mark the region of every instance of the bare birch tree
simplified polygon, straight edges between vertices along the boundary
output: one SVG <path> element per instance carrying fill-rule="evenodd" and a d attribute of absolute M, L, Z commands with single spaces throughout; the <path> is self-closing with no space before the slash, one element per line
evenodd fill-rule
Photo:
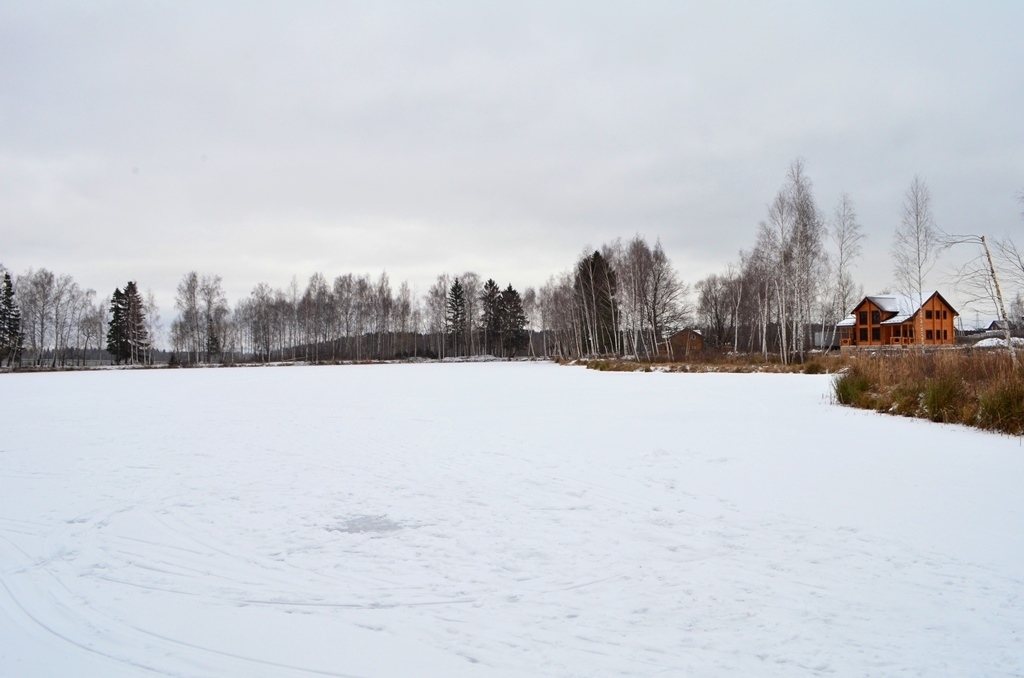
<path fill-rule="evenodd" d="M 711 346 L 720 347 L 724 345 L 729 335 L 728 319 L 729 315 L 729 303 L 727 297 L 727 277 L 713 273 L 698 282 L 696 286 L 698 297 L 697 310 L 707 343 Z"/>
<path fill-rule="evenodd" d="M 443 358 L 445 354 L 446 338 L 448 334 L 447 313 L 447 306 L 448 292 L 450 280 L 448 274 L 441 274 L 437 278 L 435 283 L 428 291 L 424 300 L 426 309 L 428 330 L 435 338 L 435 350 L 438 358 Z"/>
<path fill-rule="evenodd" d="M 926 281 L 936 262 L 941 245 L 931 210 L 931 194 L 926 184 L 919 176 L 915 176 L 905 195 L 901 211 L 901 221 L 894 233 L 892 251 L 894 275 L 898 289 L 917 303 L 918 307 L 923 304 Z M 924 331 L 919 327 L 916 332 L 920 344 L 924 342 Z"/>
<path fill-rule="evenodd" d="M 476 272 L 468 271 L 458 278 L 465 292 L 466 317 L 468 321 L 467 336 L 467 351 L 469 355 L 476 355 L 480 353 L 480 345 L 481 335 L 478 330 L 476 321 L 480 311 L 480 296 L 483 290 L 483 280 Z"/>
<path fill-rule="evenodd" d="M 199 362 L 203 351 L 202 326 L 199 307 L 199 276 L 194 270 L 185 275 L 177 287 L 175 305 L 180 314 L 172 323 L 172 342 L 176 352 L 180 350 L 186 353 L 186 362 Z"/>
<path fill-rule="evenodd" d="M 944 245 L 948 247 L 958 244 L 974 244 L 979 247 L 977 255 L 957 271 L 953 277 L 959 291 L 972 295 L 975 301 L 984 299 L 990 301 L 1002 323 L 1006 346 L 1015 369 L 1020 368 L 1012 338 L 1012 330 L 1010 318 L 1007 311 L 999 278 L 991 251 L 984 235 L 945 235 L 943 241 Z"/>
<path fill-rule="evenodd" d="M 1000 260 L 999 268 L 1005 279 L 1009 280 L 1017 288 L 1024 289 L 1024 251 L 1012 239 L 1008 237 L 993 243 Z"/>
<path fill-rule="evenodd" d="M 692 307 L 689 300 L 690 288 L 680 277 L 665 253 L 658 239 L 652 252 L 652 266 L 647 287 L 647 314 L 653 335 L 658 342 L 666 340 L 669 335 L 682 328 L 692 314 Z"/>
<path fill-rule="evenodd" d="M 389 277 L 385 270 L 381 275 L 374 289 L 373 301 L 374 315 L 374 330 L 377 338 L 376 347 L 376 357 L 380 359 L 391 356 L 393 352 L 393 344 L 389 342 L 392 337 L 392 319 L 394 307 L 394 301 Z"/>
<path fill-rule="evenodd" d="M 27 349 L 32 353 L 35 364 L 41 365 L 44 353 L 50 345 L 52 307 L 54 303 L 54 291 L 56 276 L 44 267 L 35 272 L 31 268 L 24 274 L 18 276 L 15 285 L 16 295 L 21 306 L 22 318 L 22 331 L 28 343 Z"/>
<path fill-rule="evenodd" d="M 861 229 L 852 199 L 847 193 L 842 193 L 834 211 L 830 235 L 834 247 L 831 314 L 825 319 L 833 325 L 833 342 L 835 335 L 835 324 L 851 311 L 854 303 L 860 295 L 860 291 L 853 279 L 852 270 L 862 253 L 862 243 L 865 237 Z"/>
<path fill-rule="evenodd" d="M 212 356 L 223 352 L 225 348 L 225 342 L 229 312 L 228 301 L 222 286 L 222 278 L 218 275 L 203 275 L 199 282 L 198 292 L 199 296 L 202 328 L 200 334 L 203 340 L 203 348 L 207 361 L 211 361 Z"/>
<path fill-rule="evenodd" d="M 791 249 L 793 260 L 793 312 L 791 318 L 791 330 L 793 338 L 793 352 L 803 358 L 808 342 L 806 332 L 814 316 L 814 312 L 820 298 L 821 282 L 827 277 L 825 271 L 827 263 L 824 247 L 825 227 L 823 217 L 813 198 L 811 182 L 805 170 L 802 160 L 798 159 L 791 164 L 788 176 L 787 197 L 791 204 L 794 219 L 793 238 Z"/>
<path fill-rule="evenodd" d="M 412 291 L 407 281 L 402 281 L 394 301 L 394 330 L 397 334 L 395 345 L 397 355 L 406 357 L 415 356 L 415 338 L 413 324 L 413 311 L 414 303 Z"/>
<path fill-rule="evenodd" d="M 144 314 L 149 343 L 146 349 L 146 363 L 152 363 L 152 350 L 162 339 L 161 334 L 163 327 L 160 322 L 159 306 L 155 294 L 151 289 L 147 289 L 144 306 Z"/>

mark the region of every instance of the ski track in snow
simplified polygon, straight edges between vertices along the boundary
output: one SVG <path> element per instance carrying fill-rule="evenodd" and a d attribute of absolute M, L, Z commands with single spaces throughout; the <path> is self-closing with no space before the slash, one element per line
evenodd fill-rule
<path fill-rule="evenodd" d="M 1024 453 L 1019 439 L 840 408 L 830 404 L 828 376 L 606 374 L 544 364 L 405 365 L 4 375 L 9 404 L 0 438 L 0 674 L 7 676 L 281 676 L 1021 675 L 1024 671 L 1024 515 L 1019 489 Z"/>

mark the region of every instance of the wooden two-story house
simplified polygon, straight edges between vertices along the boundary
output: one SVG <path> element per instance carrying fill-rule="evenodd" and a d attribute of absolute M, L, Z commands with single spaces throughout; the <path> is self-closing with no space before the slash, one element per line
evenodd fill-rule
<path fill-rule="evenodd" d="M 920 307 L 907 298 L 894 295 L 875 295 L 865 297 L 846 319 L 837 324 L 841 346 L 850 346 L 937 345 L 955 343 L 954 319 L 959 314 L 937 291 L 929 295 Z"/>

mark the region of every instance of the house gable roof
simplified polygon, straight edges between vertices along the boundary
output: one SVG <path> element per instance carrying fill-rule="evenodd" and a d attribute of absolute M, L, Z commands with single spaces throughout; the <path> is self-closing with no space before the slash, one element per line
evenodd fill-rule
<path fill-rule="evenodd" d="M 913 298 L 905 295 L 885 294 L 887 295 L 869 295 L 865 297 L 854 307 L 854 311 L 862 306 L 867 300 L 884 312 L 897 314 L 893 317 L 885 320 L 881 324 L 899 324 L 913 318 L 924 304 L 917 304 Z M 938 297 L 955 315 L 959 315 L 953 306 L 937 291 L 933 291 L 923 297 L 926 304 L 934 297 Z M 851 316 L 841 322 L 843 323 L 855 316 L 851 312 Z"/>
<path fill-rule="evenodd" d="M 932 296 L 937 296 L 945 305 L 949 307 L 954 316 L 958 316 L 959 314 L 949 301 L 942 296 L 937 290 L 933 294 L 926 297 L 926 301 L 930 300 Z"/>

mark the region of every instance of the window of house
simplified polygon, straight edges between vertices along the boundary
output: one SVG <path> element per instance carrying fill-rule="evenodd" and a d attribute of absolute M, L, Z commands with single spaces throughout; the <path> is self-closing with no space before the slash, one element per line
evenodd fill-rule
<path fill-rule="evenodd" d="M 925 335 L 926 340 L 932 340 L 933 338 L 933 331 L 931 330 L 926 330 L 926 337 Z"/>
<path fill-rule="evenodd" d="M 893 329 L 893 336 L 896 337 L 900 337 L 901 335 L 901 327 L 896 325 Z"/>
<path fill-rule="evenodd" d="M 933 314 L 932 310 L 926 310 L 925 313 L 925 318 L 927 319 L 931 319 L 933 318 Z"/>
<path fill-rule="evenodd" d="M 881 332 L 879 327 L 873 327 L 871 333 L 872 337 L 872 341 L 880 341 L 881 337 L 880 336 Z"/>
<path fill-rule="evenodd" d="M 913 327 L 909 327 L 908 329 L 907 327 L 907 335 L 905 335 L 909 338 L 913 338 L 914 336 L 914 329 Z"/>
<path fill-rule="evenodd" d="M 862 311 L 858 313 L 859 317 L 859 324 L 863 325 L 867 324 L 867 311 Z"/>
<path fill-rule="evenodd" d="M 871 316 L 871 320 L 873 324 L 878 324 L 881 320 L 879 311 L 872 311 Z"/>
<path fill-rule="evenodd" d="M 943 340 L 948 340 L 948 330 L 942 330 L 943 336 Z"/>
<path fill-rule="evenodd" d="M 861 328 L 859 332 L 859 340 L 862 341 L 866 342 L 868 337 L 867 330 L 866 328 Z"/>
<path fill-rule="evenodd" d="M 942 318 L 943 320 L 947 319 L 947 312 L 948 311 L 944 310 L 942 312 Z"/>

